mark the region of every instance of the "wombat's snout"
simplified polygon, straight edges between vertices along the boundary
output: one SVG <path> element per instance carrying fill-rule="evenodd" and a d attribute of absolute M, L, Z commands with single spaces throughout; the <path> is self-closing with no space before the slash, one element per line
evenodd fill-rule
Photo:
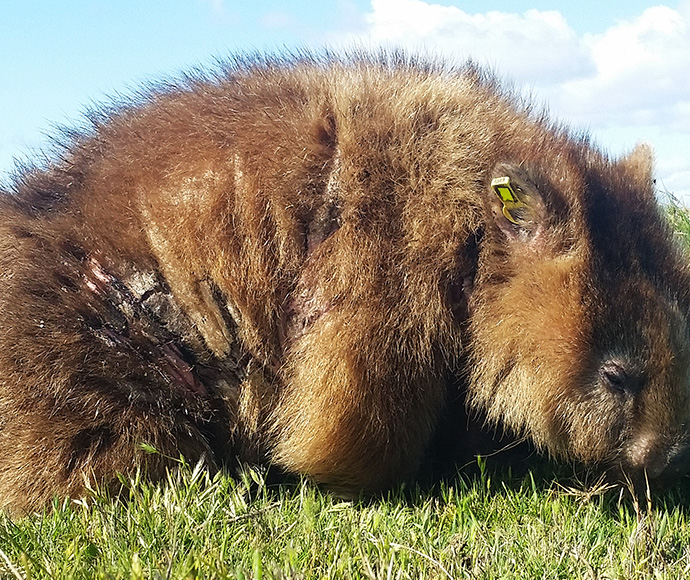
<path fill-rule="evenodd" d="M 628 462 L 623 467 L 623 471 L 634 481 L 639 480 L 644 481 L 645 479 L 654 484 L 665 484 L 670 483 L 690 472 L 690 445 L 689 434 L 686 434 L 667 446 L 661 445 L 652 437 L 640 437 L 638 441 L 633 444 L 628 454 Z"/>

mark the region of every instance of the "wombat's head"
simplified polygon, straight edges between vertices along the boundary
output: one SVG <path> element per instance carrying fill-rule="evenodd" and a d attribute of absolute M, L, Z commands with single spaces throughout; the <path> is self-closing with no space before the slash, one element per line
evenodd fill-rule
<path fill-rule="evenodd" d="M 690 275 L 654 195 L 649 151 L 640 147 L 627 158 L 614 164 L 590 153 L 582 153 L 558 166 L 497 164 L 492 187 L 487 183 L 487 218 L 475 287 L 471 297 L 472 389 L 475 404 L 487 410 L 491 418 L 531 438 L 554 455 L 620 470 L 631 479 L 661 480 L 690 471 Z"/>

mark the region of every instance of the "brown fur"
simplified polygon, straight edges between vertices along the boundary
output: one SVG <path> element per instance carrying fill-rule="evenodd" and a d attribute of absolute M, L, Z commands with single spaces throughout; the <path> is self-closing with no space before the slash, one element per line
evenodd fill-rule
<path fill-rule="evenodd" d="M 266 461 L 348 493 L 379 490 L 417 473 L 458 381 L 474 407 L 556 455 L 658 476 L 685 469 L 688 439 L 688 273 L 654 200 L 649 155 L 643 147 L 622 161 L 610 161 L 587 143 L 541 118 L 473 66 L 455 70 L 396 57 L 238 61 L 213 78 L 191 78 L 92 119 L 93 131 L 73 138 L 57 161 L 44 169 L 26 170 L 0 204 L 0 504 L 16 514 L 41 507 L 54 495 L 79 495 L 88 481 L 116 482 L 115 474 L 142 468 L 158 478 L 179 454 L 215 467 L 242 461 Z M 529 209 L 516 225 L 506 220 L 488 183 L 504 173 L 520 185 Z M 160 454 L 145 454 L 140 445 L 156 446 Z"/>

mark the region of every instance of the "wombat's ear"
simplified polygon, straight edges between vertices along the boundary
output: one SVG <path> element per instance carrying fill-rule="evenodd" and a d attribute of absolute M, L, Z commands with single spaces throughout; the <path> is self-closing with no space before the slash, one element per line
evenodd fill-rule
<path fill-rule="evenodd" d="M 645 143 L 638 143 L 628 155 L 622 159 L 622 162 L 629 167 L 634 169 L 641 174 L 645 176 L 651 176 L 653 171 L 654 159 L 654 155 L 651 147 Z"/>
<path fill-rule="evenodd" d="M 640 143 L 626 156 L 619 161 L 624 167 L 642 183 L 652 183 L 653 179 L 654 159 L 653 149 L 647 143 Z"/>
<path fill-rule="evenodd" d="M 546 207 L 542 196 L 537 187 L 532 183 L 524 170 L 518 165 L 506 163 L 499 163 L 495 167 L 491 177 L 489 196 L 493 221 L 506 236 L 511 239 L 534 239 L 543 228 L 546 222 Z"/>

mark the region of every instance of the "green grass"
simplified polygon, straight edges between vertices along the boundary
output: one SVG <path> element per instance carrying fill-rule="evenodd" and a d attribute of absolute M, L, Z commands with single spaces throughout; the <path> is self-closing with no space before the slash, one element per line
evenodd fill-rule
<path fill-rule="evenodd" d="M 309 579 L 313 578 L 450 579 L 674 579 L 690 577 L 690 497 L 688 479 L 665 495 L 656 495 L 643 510 L 627 492 L 580 484 L 573 489 L 562 486 L 569 480 L 555 473 L 538 476 L 540 468 L 522 478 L 488 471 L 483 466 L 475 476 L 463 475 L 438 485 L 435 490 L 400 489 L 383 498 L 365 502 L 344 502 L 305 482 L 292 485 L 268 486 L 259 471 L 247 469 L 238 479 L 221 474 L 211 478 L 202 470 L 183 466 L 165 484 L 154 485 L 141 478 L 127 483 L 127 492 L 117 500 L 97 491 L 81 501 L 55 503 L 51 511 L 12 521 L 0 514 L 0 578 L 151 578 Z M 678 203 L 668 205 L 669 216 L 679 235 L 690 241 L 690 216 Z"/>
<path fill-rule="evenodd" d="M 154 485 L 142 480 L 130 482 L 127 497 L 115 500 L 98 493 L 84 501 L 56 504 L 51 512 L 14 521 L 0 518 L 0 577 L 7 578 L 353 578 L 487 578 L 541 579 L 546 578 L 684 578 L 690 576 L 690 524 L 686 510 L 688 504 L 680 494 L 662 496 L 646 511 L 638 509 L 628 495 L 609 490 L 576 491 L 529 476 L 518 480 L 507 474 L 497 477 L 486 473 L 441 484 L 435 491 L 399 490 L 385 498 L 366 502 L 343 502 L 307 483 L 267 487 L 258 471 L 248 470 L 238 479 L 221 474 L 211 479 L 204 471 L 184 468 L 165 484 Z"/>
<path fill-rule="evenodd" d="M 686 206 L 670 192 L 660 192 L 661 198 L 664 202 L 669 220 L 677 235 L 690 247 L 690 212 Z"/>

